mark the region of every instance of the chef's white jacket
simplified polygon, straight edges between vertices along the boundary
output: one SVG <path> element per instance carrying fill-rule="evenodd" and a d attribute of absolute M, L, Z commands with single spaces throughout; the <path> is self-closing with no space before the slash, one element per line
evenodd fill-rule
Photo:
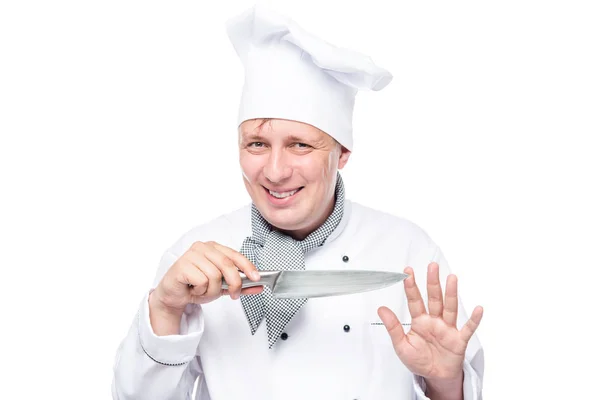
<path fill-rule="evenodd" d="M 137 314 L 116 355 L 112 388 L 113 398 L 120 400 L 146 400 L 191 399 L 195 381 L 197 386 L 196 400 L 305 400 L 310 399 L 349 400 L 357 399 L 382 400 L 426 399 L 424 378 L 413 375 L 397 357 L 385 327 L 377 316 L 377 307 L 386 306 L 395 312 L 407 332 L 411 321 L 403 285 L 399 283 L 383 289 L 357 294 L 310 299 L 286 327 L 287 340 L 279 339 L 273 348 L 269 350 L 264 320 L 256 333 L 252 336 L 241 302 L 226 296 L 208 304 L 187 306 L 181 321 L 180 335 L 155 336 L 149 320 L 148 293 L 142 300 Z M 343 219 L 322 247 L 306 253 L 305 264 L 307 270 L 334 269 L 369 269 L 402 272 L 405 266 L 411 265 L 426 305 L 426 280 L 428 263 L 435 260 L 440 266 L 440 279 L 443 284 L 449 271 L 446 260 L 438 247 L 423 230 L 409 221 L 346 200 Z M 190 230 L 163 254 L 154 283 L 154 288 L 168 269 L 195 241 L 214 241 L 239 251 L 244 238 L 251 235 L 251 218 L 249 205 Z M 482 347 L 475 334 L 471 339 L 466 352 L 463 389 L 465 399 L 481 399 L 484 360 Z M 458 329 L 469 319 L 459 299 Z"/>

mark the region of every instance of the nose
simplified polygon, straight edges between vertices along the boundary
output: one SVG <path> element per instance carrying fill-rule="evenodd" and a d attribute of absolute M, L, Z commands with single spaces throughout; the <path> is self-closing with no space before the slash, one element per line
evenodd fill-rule
<path fill-rule="evenodd" d="M 278 183 L 282 182 L 291 177 L 293 168 L 291 167 L 289 157 L 286 156 L 285 151 L 273 149 L 270 153 L 267 163 L 264 167 L 263 172 L 265 176 L 270 182 L 274 183 Z"/>

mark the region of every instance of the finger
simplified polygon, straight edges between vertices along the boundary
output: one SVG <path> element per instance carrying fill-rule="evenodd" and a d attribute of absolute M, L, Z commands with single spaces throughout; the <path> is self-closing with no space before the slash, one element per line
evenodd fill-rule
<path fill-rule="evenodd" d="M 196 297 L 203 296 L 206 292 L 208 288 L 208 279 L 204 273 L 194 265 L 189 265 L 189 268 L 184 268 L 181 274 L 180 282 L 188 285 L 191 295 Z"/>
<path fill-rule="evenodd" d="M 426 312 L 423 300 L 414 278 L 414 270 L 410 267 L 405 267 L 404 273 L 411 275 L 404 280 L 404 285 L 405 291 L 407 298 L 409 311 L 413 319 L 418 317 Z"/>
<path fill-rule="evenodd" d="M 481 321 L 483 314 L 483 307 L 477 306 L 474 310 L 470 318 L 463 327 L 460 332 L 460 337 L 466 342 L 468 342 L 472 336 L 479 325 Z"/>
<path fill-rule="evenodd" d="M 196 252 L 188 252 L 187 257 L 191 264 L 201 271 L 205 275 L 208 280 L 208 286 L 204 296 L 211 297 L 217 297 L 221 295 L 222 277 L 223 277 L 221 271 L 203 254 Z"/>
<path fill-rule="evenodd" d="M 444 306 L 443 311 L 443 319 L 445 323 L 455 328 L 457 323 L 458 309 L 458 299 L 457 282 L 457 278 L 455 274 L 451 274 L 447 277 L 446 284 L 446 289 Z"/>
<path fill-rule="evenodd" d="M 225 291 L 233 298 L 238 298 L 241 290 L 241 279 L 237 268 L 230 259 L 229 259 L 222 253 L 215 249 L 214 242 L 195 242 L 186 254 L 189 260 L 198 268 L 206 274 L 209 280 L 209 285 L 206 296 L 213 297 L 223 295 L 222 286 L 222 279 L 227 276 L 229 288 Z"/>
<path fill-rule="evenodd" d="M 215 242 L 210 242 L 213 247 L 221 252 L 231 259 L 238 268 L 250 279 L 254 281 L 260 280 L 260 276 L 256 267 L 253 263 L 240 253 L 228 247 L 219 244 Z"/>
<path fill-rule="evenodd" d="M 257 287 L 244 288 L 241 293 L 241 294 L 248 295 L 258 294 L 262 292 L 264 288 L 263 286 L 255 286 Z"/>
<path fill-rule="evenodd" d="M 242 295 L 253 295 L 258 294 L 262 292 L 264 288 L 263 286 L 254 286 L 256 287 L 251 287 L 242 289 L 241 294 Z M 222 295 L 228 295 L 229 293 L 227 289 L 222 289 Z"/>
<path fill-rule="evenodd" d="M 405 333 L 402 325 L 394 313 L 389 308 L 385 307 L 380 307 L 378 310 L 378 314 L 385 327 L 389 334 L 393 344 L 395 346 L 403 340 L 405 336 Z"/>
<path fill-rule="evenodd" d="M 220 270 L 223 277 L 228 285 L 228 289 L 226 289 L 232 299 L 236 299 L 239 298 L 242 288 L 242 280 L 240 276 L 239 271 L 232 260 L 223 253 L 215 248 L 209 246 L 205 253 L 204 253 L 208 260 L 210 261 Z"/>
<path fill-rule="evenodd" d="M 433 262 L 428 265 L 427 280 L 428 306 L 429 314 L 435 317 L 442 317 L 443 307 L 443 296 L 442 289 L 440 284 L 439 275 L 439 264 Z"/>

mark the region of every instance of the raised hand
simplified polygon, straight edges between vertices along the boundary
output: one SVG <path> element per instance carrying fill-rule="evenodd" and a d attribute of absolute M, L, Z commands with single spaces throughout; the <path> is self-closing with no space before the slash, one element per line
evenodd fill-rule
<path fill-rule="evenodd" d="M 462 382 L 462 367 L 468 342 L 477 328 L 483 316 L 483 308 L 477 305 L 470 318 L 460 330 L 457 329 L 458 302 L 457 285 L 457 277 L 452 274 L 447 277 L 444 299 L 439 279 L 439 267 L 437 263 L 430 263 L 428 267 L 427 283 L 428 303 L 429 314 L 426 309 L 418 287 L 416 285 L 412 268 L 407 267 L 404 272 L 410 276 L 404 281 L 404 285 L 407 298 L 409 311 L 412 318 L 410 331 L 405 334 L 402 326 L 395 314 L 388 307 L 379 307 L 378 313 L 390 336 L 396 353 L 405 366 L 413 373 L 433 382 Z"/>

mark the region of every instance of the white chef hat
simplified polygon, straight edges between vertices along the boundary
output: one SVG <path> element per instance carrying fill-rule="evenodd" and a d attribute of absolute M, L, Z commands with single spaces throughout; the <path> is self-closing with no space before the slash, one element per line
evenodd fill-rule
<path fill-rule="evenodd" d="M 353 147 L 352 120 L 355 97 L 358 90 L 381 90 L 393 79 L 390 73 L 374 64 L 370 57 L 357 52 L 332 45 L 304 30 L 290 18 L 279 14 L 259 3 L 227 22 L 227 33 L 245 69 L 245 82 L 243 87 L 238 118 L 238 123 L 257 118 L 275 118 L 299 121 L 315 126 L 331 136 L 349 150 Z"/>

